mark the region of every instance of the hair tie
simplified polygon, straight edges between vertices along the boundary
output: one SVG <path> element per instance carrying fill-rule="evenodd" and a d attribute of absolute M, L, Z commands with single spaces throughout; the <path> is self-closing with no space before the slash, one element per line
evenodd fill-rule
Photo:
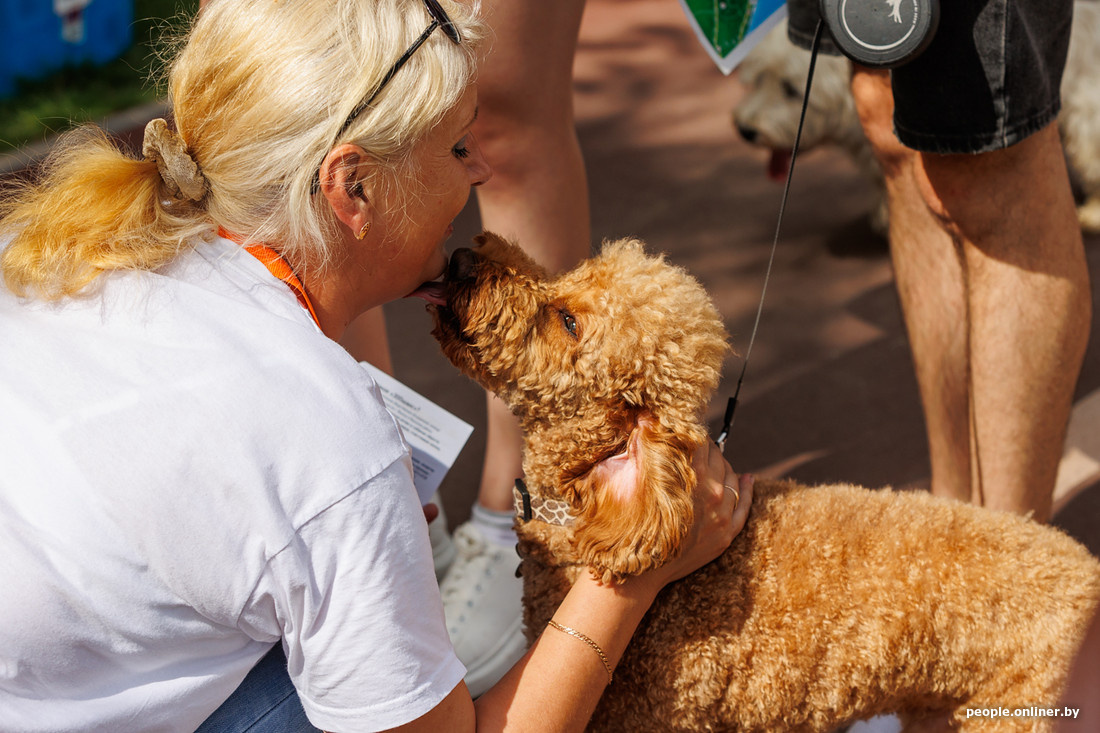
<path fill-rule="evenodd" d="M 162 117 L 150 121 L 145 128 L 142 152 L 145 158 L 156 163 L 159 174 L 172 197 L 197 202 L 202 200 L 207 190 L 207 183 L 197 164 L 187 151 L 186 145 L 178 133 L 170 129 Z"/>

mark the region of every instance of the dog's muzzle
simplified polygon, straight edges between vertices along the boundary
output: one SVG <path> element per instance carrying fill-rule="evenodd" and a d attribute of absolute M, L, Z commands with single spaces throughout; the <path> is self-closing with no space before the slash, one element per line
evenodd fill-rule
<path fill-rule="evenodd" d="M 459 248 L 453 252 L 450 258 L 444 280 L 448 285 L 452 285 L 464 283 L 474 279 L 476 275 L 477 266 L 482 257 L 469 248 Z"/>

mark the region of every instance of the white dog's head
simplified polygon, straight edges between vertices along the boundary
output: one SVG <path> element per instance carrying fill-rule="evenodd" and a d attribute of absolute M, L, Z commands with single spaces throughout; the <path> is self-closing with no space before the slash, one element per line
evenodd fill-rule
<path fill-rule="evenodd" d="M 784 21 L 771 31 L 746 57 L 739 66 L 739 76 L 747 94 L 733 111 L 733 125 L 747 142 L 772 151 L 768 173 L 779 180 L 786 176 L 797 130 L 811 54 L 795 45 L 787 39 L 787 26 Z M 803 152 L 823 144 L 837 144 L 847 147 L 863 138 L 849 86 L 851 71 L 846 58 L 819 54 L 800 147 Z"/>

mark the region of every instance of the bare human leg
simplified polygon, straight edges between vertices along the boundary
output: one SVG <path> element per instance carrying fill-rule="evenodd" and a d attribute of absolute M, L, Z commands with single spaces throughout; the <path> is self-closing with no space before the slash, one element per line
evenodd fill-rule
<path fill-rule="evenodd" d="M 929 434 L 933 492 L 1047 520 L 1073 394 L 1089 332 L 1091 299 L 1082 242 L 1056 128 L 1051 125 L 1012 147 L 979 155 L 930 155 L 905 149 L 891 131 L 892 103 L 888 74 L 859 69 L 853 76 L 853 88 L 864 127 L 885 172 L 891 219 L 891 249 Z"/>
<path fill-rule="evenodd" d="M 584 0 L 549 3 L 528 3 L 511 0 L 489 0 L 483 3 L 494 38 L 479 77 L 479 117 L 475 132 L 495 176 L 477 191 L 483 227 L 516 240 L 534 259 L 553 271 L 568 269 L 590 253 L 590 227 L 588 193 L 584 164 L 573 121 L 572 67 Z M 521 474 L 522 435 L 513 416 L 499 400 L 489 395 L 487 445 L 478 502 L 495 512 L 512 510 L 511 486 Z"/>

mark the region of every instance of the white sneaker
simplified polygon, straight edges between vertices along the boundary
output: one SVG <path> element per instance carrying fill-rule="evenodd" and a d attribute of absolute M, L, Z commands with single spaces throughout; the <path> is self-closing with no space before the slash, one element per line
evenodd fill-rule
<path fill-rule="evenodd" d="M 455 529 L 452 539 L 457 549 L 457 557 L 440 586 L 448 631 L 457 654 L 467 668 L 466 683 L 473 698 L 481 695 L 496 683 L 524 653 L 527 646 L 522 627 L 522 580 L 515 575 L 520 560 L 513 548 L 498 546 L 486 540 L 478 529 L 468 522 Z"/>
<path fill-rule="evenodd" d="M 428 526 L 436 578 L 437 582 L 441 582 L 457 555 L 457 551 L 447 528 L 447 522 L 441 499 L 437 491 L 433 496 L 431 501 L 439 508 L 439 514 Z"/>

